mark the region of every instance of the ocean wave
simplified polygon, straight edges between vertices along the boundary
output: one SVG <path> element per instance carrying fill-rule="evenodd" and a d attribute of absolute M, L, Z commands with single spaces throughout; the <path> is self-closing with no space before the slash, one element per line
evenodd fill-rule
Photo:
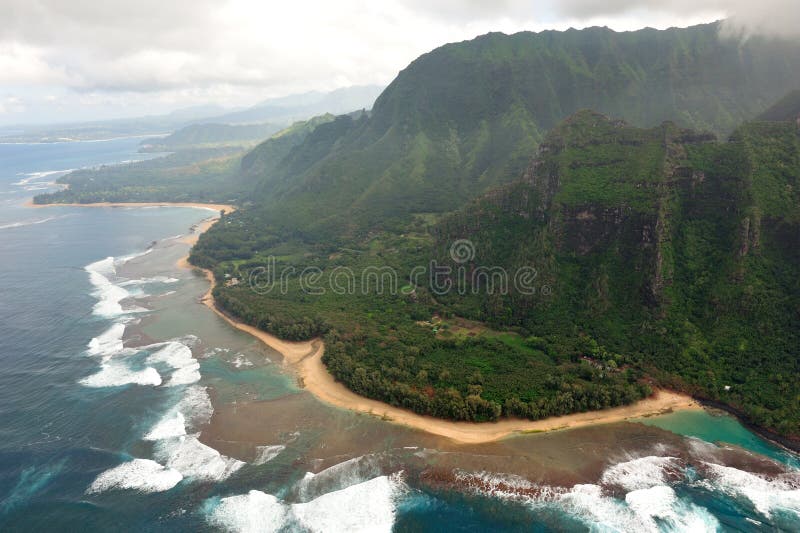
<path fill-rule="evenodd" d="M 718 531 L 719 524 L 715 517 L 706 509 L 679 498 L 670 486 L 659 484 L 627 491 L 624 499 L 617 498 L 607 492 L 603 486 L 594 484 L 578 484 L 570 488 L 536 484 L 517 475 L 481 472 L 477 473 L 458 472 L 456 477 L 459 485 L 478 495 L 513 501 L 529 507 L 533 510 L 551 509 L 564 512 L 591 528 L 614 531 Z M 657 476 L 652 469 L 644 476 L 628 477 L 631 461 L 627 461 L 622 469 L 611 470 L 616 486 L 621 482 L 630 486 L 650 485 Z"/>
<path fill-rule="evenodd" d="M 270 445 L 266 446 L 256 446 L 256 456 L 252 464 L 257 465 L 261 465 L 270 461 L 276 457 L 286 449 L 286 445 Z"/>
<path fill-rule="evenodd" d="M 155 447 L 155 458 L 163 463 L 168 467 L 178 471 L 186 477 L 198 480 L 213 481 L 221 481 L 227 478 L 244 466 L 244 462 L 222 455 L 216 450 L 202 443 L 193 435 L 187 435 L 174 438 L 158 440 Z"/>
<path fill-rule="evenodd" d="M 365 480 L 379 476 L 383 473 L 381 462 L 382 456 L 377 454 L 369 454 L 350 459 L 332 466 L 317 473 L 307 472 L 304 477 L 297 483 L 295 489 L 299 500 L 306 501 L 322 494 L 359 484 Z"/>
<path fill-rule="evenodd" d="M 601 479 L 601 484 L 617 486 L 627 491 L 642 489 L 648 489 L 660 485 L 665 485 L 672 479 L 678 479 L 683 477 L 682 472 L 683 468 L 681 462 L 675 457 L 647 456 L 615 464 L 608 467 L 603 473 Z"/>
<path fill-rule="evenodd" d="M 280 531 L 286 527 L 288 510 L 275 496 L 256 490 L 252 490 L 246 494 L 222 498 L 214 507 L 208 518 L 209 523 L 226 531 L 241 533 L 271 533 Z"/>
<path fill-rule="evenodd" d="M 199 441 L 196 434 L 188 434 L 208 422 L 213 412 L 212 406 L 205 387 L 195 385 L 186 388 L 180 401 L 157 422 L 144 437 L 144 440 L 155 441 L 155 458 L 170 468 L 178 471 L 185 477 L 201 480 L 218 481 L 224 480 L 246 464 L 243 462 L 223 455 Z M 171 350 L 170 354 L 177 354 L 179 350 Z"/>
<path fill-rule="evenodd" d="M 87 494 L 99 493 L 114 489 L 121 490 L 132 490 L 149 493 L 154 492 L 161 492 L 171 489 L 183 479 L 181 473 L 171 468 L 167 468 L 152 460 L 136 458 L 104 472 L 97 477 L 86 491 Z"/>
<path fill-rule="evenodd" d="M 13 222 L 0 225 L 0 230 L 5 229 L 10 229 L 28 226 L 41 224 L 71 216 L 67 214 L 68 215 L 61 215 L 48 217 L 40 219 Z"/>
<path fill-rule="evenodd" d="M 106 318 L 114 318 L 129 312 L 140 312 L 140 308 L 124 310 L 120 302 L 125 299 L 130 297 L 131 295 L 126 289 L 110 281 L 109 277 L 116 274 L 116 262 L 114 257 L 108 257 L 108 258 L 94 262 L 83 268 L 89 274 L 90 282 L 94 287 L 92 294 L 98 301 L 93 308 L 93 314 Z"/>
<path fill-rule="evenodd" d="M 768 518 L 773 518 L 774 513 L 785 513 L 792 514 L 796 518 L 800 518 L 800 473 L 794 472 L 770 478 L 730 467 L 711 463 L 705 463 L 704 467 L 706 479 L 700 480 L 697 484 L 713 492 L 721 492 L 740 501 L 744 500 L 750 503 L 758 513 Z"/>
<path fill-rule="evenodd" d="M 162 346 L 159 350 L 150 355 L 147 359 L 147 364 L 163 364 L 173 369 L 172 375 L 166 384 L 168 386 L 186 385 L 194 383 L 201 379 L 199 362 L 193 356 L 191 349 L 183 343 L 175 341 L 171 341 L 163 344 L 152 345 L 151 347 Z"/>
<path fill-rule="evenodd" d="M 210 523 L 225 530 L 238 533 L 289 530 L 306 530 L 316 532 L 374 532 L 391 531 L 396 519 L 397 501 L 405 491 L 405 484 L 399 475 L 377 477 L 343 489 L 324 494 L 306 503 L 285 504 L 274 496 L 254 490 L 246 494 L 222 498 L 211 510 L 208 517 Z"/>
<path fill-rule="evenodd" d="M 235 357 L 231 361 L 231 363 L 235 368 L 250 367 L 254 366 L 254 363 L 246 358 L 244 354 L 238 352 Z"/>
<path fill-rule="evenodd" d="M 396 518 L 396 499 L 402 492 L 402 482 L 398 476 L 382 476 L 336 491 L 324 494 L 307 503 L 291 504 L 290 513 L 297 521 L 299 525 L 312 531 L 328 532 L 333 531 L 360 532 L 370 532 L 391 531 Z"/>
<path fill-rule="evenodd" d="M 164 276 L 154 276 L 154 277 L 130 280 L 119 283 L 121 287 L 143 285 L 152 284 L 171 284 L 179 282 L 180 280 L 176 278 Z"/>
<path fill-rule="evenodd" d="M 76 169 L 67 169 L 63 170 L 55 170 L 35 172 L 21 174 L 25 177 L 16 182 L 12 183 L 12 185 L 19 186 L 24 186 L 39 179 L 48 177 L 53 176 L 59 174 L 66 174 L 75 170 Z"/>
<path fill-rule="evenodd" d="M 718 531 L 720 523 L 707 509 L 679 499 L 671 487 L 661 485 L 629 492 L 625 498 L 626 503 L 643 523 L 647 524 L 647 529 L 653 531 L 665 530 L 670 531 L 689 531 L 693 532 L 708 531 Z"/>
<path fill-rule="evenodd" d="M 91 339 L 87 346 L 89 355 L 99 355 L 107 357 L 123 351 L 123 343 L 122 339 L 126 326 L 122 323 L 114 323 L 111 327 L 98 336 Z"/>
<path fill-rule="evenodd" d="M 125 255 L 118 258 L 112 258 L 112 262 L 114 266 L 121 266 L 134 259 L 147 255 L 152 252 L 153 248 L 147 248 L 146 250 Z"/>
<path fill-rule="evenodd" d="M 92 388 L 117 387 L 129 385 L 156 386 L 161 385 L 162 381 L 161 376 L 155 368 L 149 367 L 139 370 L 133 370 L 123 361 L 108 359 L 101 364 L 101 370 L 94 374 L 80 380 L 80 384 Z"/>
<path fill-rule="evenodd" d="M 175 406 L 165 413 L 143 438 L 149 441 L 155 441 L 183 436 L 190 431 L 196 430 L 208 423 L 213 413 L 213 408 L 206 388 L 197 385 L 186 388 L 181 399 Z"/>
<path fill-rule="evenodd" d="M 156 423 L 143 438 L 148 441 L 156 441 L 178 437 L 186 435 L 186 421 L 184 415 L 178 411 L 174 411 L 169 413 Z"/>

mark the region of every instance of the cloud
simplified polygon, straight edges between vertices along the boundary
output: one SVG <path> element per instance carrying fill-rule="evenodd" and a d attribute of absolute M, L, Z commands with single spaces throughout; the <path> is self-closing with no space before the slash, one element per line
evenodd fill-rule
<path fill-rule="evenodd" d="M 18 97 L 14 96 L 7 96 L 0 100 L 0 114 L 15 114 L 22 113 L 26 111 L 26 106 L 24 101 Z"/>
<path fill-rule="evenodd" d="M 729 15 L 734 19 L 726 28 L 735 34 L 766 33 L 791 34 L 800 17 L 798 0 L 763 0 L 758 4 L 737 0 L 711 0 L 702 3 L 690 0 L 605 0 L 395 0 L 295 0 L 291 2 L 266 2 L 257 0 L 91 0 L 4 0 L 0 28 L 0 90 L 26 95 L 33 91 L 41 95 L 29 108 L 47 105 L 46 94 L 57 94 L 61 112 L 71 112 L 71 103 L 88 108 L 90 115 L 103 106 L 150 110 L 216 101 L 227 105 L 245 105 L 273 96 L 316 89 L 327 90 L 354 84 L 386 84 L 415 57 L 447 42 L 465 40 L 490 31 L 510 32 L 604 25 L 623 30 L 646 26 L 663 27 L 709 21 Z"/>
<path fill-rule="evenodd" d="M 694 0 L 607 0 L 600 2 L 593 0 L 561 0 L 553 4 L 553 8 L 559 13 L 567 17 L 583 18 L 621 15 L 631 13 L 642 13 L 678 15 L 683 14 L 717 14 L 720 19 L 726 19 L 724 27 L 727 32 L 735 34 L 772 36 L 796 38 L 800 36 L 800 2 L 796 0 L 707 0 L 701 3 Z"/>

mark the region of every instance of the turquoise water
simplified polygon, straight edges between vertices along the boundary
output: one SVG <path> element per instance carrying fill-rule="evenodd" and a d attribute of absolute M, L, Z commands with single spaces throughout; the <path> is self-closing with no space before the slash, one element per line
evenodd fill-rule
<path fill-rule="evenodd" d="M 136 159 L 137 139 L 46 145 L 0 145 L 0 413 L 0 531 L 82 530 L 162 531 L 207 530 L 256 531 L 547 531 L 796 530 L 800 520 L 800 496 L 795 457 L 760 439 L 728 416 L 683 412 L 629 423 L 518 437 L 483 446 L 462 446 L 369 417 L 327 407 L 299 388 L 278 355 L 227 324 L 198 301 L 207 288 L 205 280 L 175 265 L 189 249 L 179 236 L 210 213 L 202 210 L 174 208 L 25 208 L 23 203 L 64 170 Z M 752 453 L 725 449 L 729 443 Z"/>
<path fill-rule="evenodd" d="M 712 443 L 731 444 L 774 459 L 795 468 L 800 466 L 797 456 L 778 447 L 745 428 L 740 422 L 733 417 L 724 413 L 709 411 L 680 411 L 674 413 L 640 420 L 642 424 L 658 427 L 685 436 L 697 438 Z"/>

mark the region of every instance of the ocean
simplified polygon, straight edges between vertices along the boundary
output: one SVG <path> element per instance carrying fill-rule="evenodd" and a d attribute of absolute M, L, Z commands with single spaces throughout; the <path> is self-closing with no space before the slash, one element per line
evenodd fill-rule
<path fill-rule="evenodd" d="M 190 249 L 185 239 L 193 225 L 213 215 L 208 210 L 176 207 L 126 208 L 24 207 L 33 194 L 54 188 L 51 182 L 68 170 L 151 157 L 136 153 L 140 138 L 113 141 L 0 145 L 0 443 L 0 530 L 241 531 L 751 531 L 800 529 L 800 474 L 798 457 L 765 441 L 725 414 L 713 412 L 680 412 L 629 422 L 518 436 L 483 445 L 464 445 L 322 404 L 299 386 L 279 354 L 228 324 L 198 301 L 208 288 L 205 278 L 176 264 Z"/>

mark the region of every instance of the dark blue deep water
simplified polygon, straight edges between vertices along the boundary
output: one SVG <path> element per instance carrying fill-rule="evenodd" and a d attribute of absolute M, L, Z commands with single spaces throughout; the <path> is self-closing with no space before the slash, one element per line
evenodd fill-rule
<path fill-rule="evenodd" d="M 504 530 L 645 531 L 800 530 L 800 483 L 796 457 L 758 438 L 728 416 L 703 412 L 680 413 L 628 423 L 512 438 L 483 446 L 460 446 L 375 419 L 324 406 L 299 388 L 276 354 L 229 326 L 196 300 L 208 287 L 203 279 L 175 264 L 189 249 L 180 237 L 211 213 L 189 208 L 25 208 L 24 203 L 66 170 L 143 158 L 136 151 L 139 138 L 114 141 L 0 146 L 0 530 L 160 531 L 201 530 L 262 531 Z"/>

